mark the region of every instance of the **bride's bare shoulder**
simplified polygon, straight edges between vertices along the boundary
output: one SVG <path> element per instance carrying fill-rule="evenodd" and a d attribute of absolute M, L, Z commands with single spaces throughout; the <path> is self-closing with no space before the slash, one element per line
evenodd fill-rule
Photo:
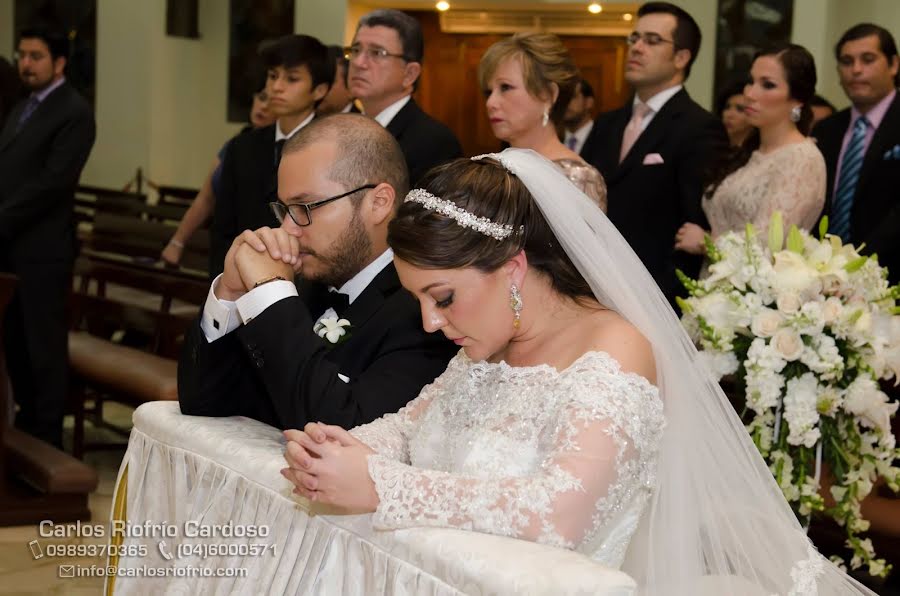
<path fill-rule="evenodd" d="M 656 384 L 656 369 L 652 346 L 645 336 L 631 323 L 614 311 L 605 310 L 597 313 L 591 317 L 590 334 L 591 349 L 606 352 L 618 362 L 622 370 L 626 372 L 632 372 L 644 377 L 653 384 Z"/>

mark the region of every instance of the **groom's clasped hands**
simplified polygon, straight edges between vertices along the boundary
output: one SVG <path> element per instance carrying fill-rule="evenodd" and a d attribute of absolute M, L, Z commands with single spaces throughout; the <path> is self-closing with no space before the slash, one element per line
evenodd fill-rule
<path fill-rule="evenodd" d="M 290 481 L 295 487 L 293 492 L 311 500 L 339 507 L 350 513 L 365 513 L 375 511 L 380 501 L 368 471 L 368 456 L 375 452 L 341 427 L 319 423 L 308 423 L 303 431 L 291 429 L 283 432 L 287 442 L 284 456 L 289 466 L 281 470 L 282 475 Z"/>
<path fill-rule="evenodd" d="M 292 280 L 302 269 L 299 240 L 280 228 L 263 227 L 256 230 L 245 230 L 234 241 L 225 258 L 223 274 L 216 287 L 216 293 L 219 298 L 233 301 L 251 290 L 262 282 L 278 279 Z"/>

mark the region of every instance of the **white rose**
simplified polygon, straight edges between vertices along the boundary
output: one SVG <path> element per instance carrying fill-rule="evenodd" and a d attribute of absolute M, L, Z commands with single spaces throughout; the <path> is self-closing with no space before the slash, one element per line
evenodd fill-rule
<path fill-rule="evenodd" d="M 839 298 L 833 297 L 828 297 L 822 305 L 822 313 L 826 324 L 830 324 L 839 319 L 843 310 L 843 306 Z"/>
<path fill-rule="evenodd" d="M 775 351 L 783 358 L 788 361 L 794 361 L 800 358 L 804 349 L 804 344 L 800 335 L 795 331 L 791 329 L 781 329 L 772 336 L 771 344 Z"/>
<path fill-rule="evenodd" d="M 838 275 L 832 274 L 825 274 L 820 278 L 822 285 L 822 292 L 827 295 L 839 295 L 842 291 L 844 282 Z"/>
<path fill-rule="evenodd" d="M 802 303 L 798 294 L 791 292 L 785 292 L 779 294 L 776 300 L 776 305 L 779 311 L 784 314 L 792 314 L 799 311 Z"/>
<path fill-rule="evenodd" d="M 751 325 L 751 330 L 755 336 L 768 338 L 773 336 L 780 327 L 784 319 L 783 315 L 777 311 L 770 309 L 763 309 L 757 314 L 753 318 Z"/>

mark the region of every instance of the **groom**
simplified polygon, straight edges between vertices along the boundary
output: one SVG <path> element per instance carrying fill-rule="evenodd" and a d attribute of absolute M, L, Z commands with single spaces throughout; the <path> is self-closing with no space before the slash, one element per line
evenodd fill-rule
<path fill-rule="evenodd" d="M 214 280 L 200 320 L 188 333 L 178 370 L 179 400 L 183 414 L 213 416 L 245 415 L 280 428 L 302 428 L 308 421 L 320 421 L 349 428 L 399 410 L 442 371 L 457 349 L 442 336 L 424 333 L 417 303 L 400 285 L 386 240 L 388 226 L 408 187 L 404 157 L 395 139 L 375 121 L 360 115 L 339 114 L 308 124 L 285 145 L 278 173 L 278 202 L 272 208 L 282 227 L 245 232 L 234 241 L 226 257 L 223 273 Z M 347 319 L 349 326 L 342 337 L 319 336 L 314 330 L 320 320 L 334 327 L 337 319 Z M 302 279 L 299 294 L 292 280 L 296 272 Z"/>

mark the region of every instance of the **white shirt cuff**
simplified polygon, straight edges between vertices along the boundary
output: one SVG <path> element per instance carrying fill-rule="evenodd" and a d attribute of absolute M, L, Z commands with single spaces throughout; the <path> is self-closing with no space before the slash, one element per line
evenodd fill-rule
<path fill-rule="evenodd" d="M 231 301 L 218 299 L 215 295 L 214 290 L 222 275 L 221 274 L 212 281 L 201 319 L 201 328 L 208 342 L 217 340 L 238 327 L 240 323 L 235 302 Z"/>
<path fill-rule="evenodd" d="M 282 299 L 299 295 L 293 281 L 283 280 L 278 280 L 263 284 L 238 298 L 236 302 L 237 312 L 243 324 L 248 323 L 269 307 Z"/>

